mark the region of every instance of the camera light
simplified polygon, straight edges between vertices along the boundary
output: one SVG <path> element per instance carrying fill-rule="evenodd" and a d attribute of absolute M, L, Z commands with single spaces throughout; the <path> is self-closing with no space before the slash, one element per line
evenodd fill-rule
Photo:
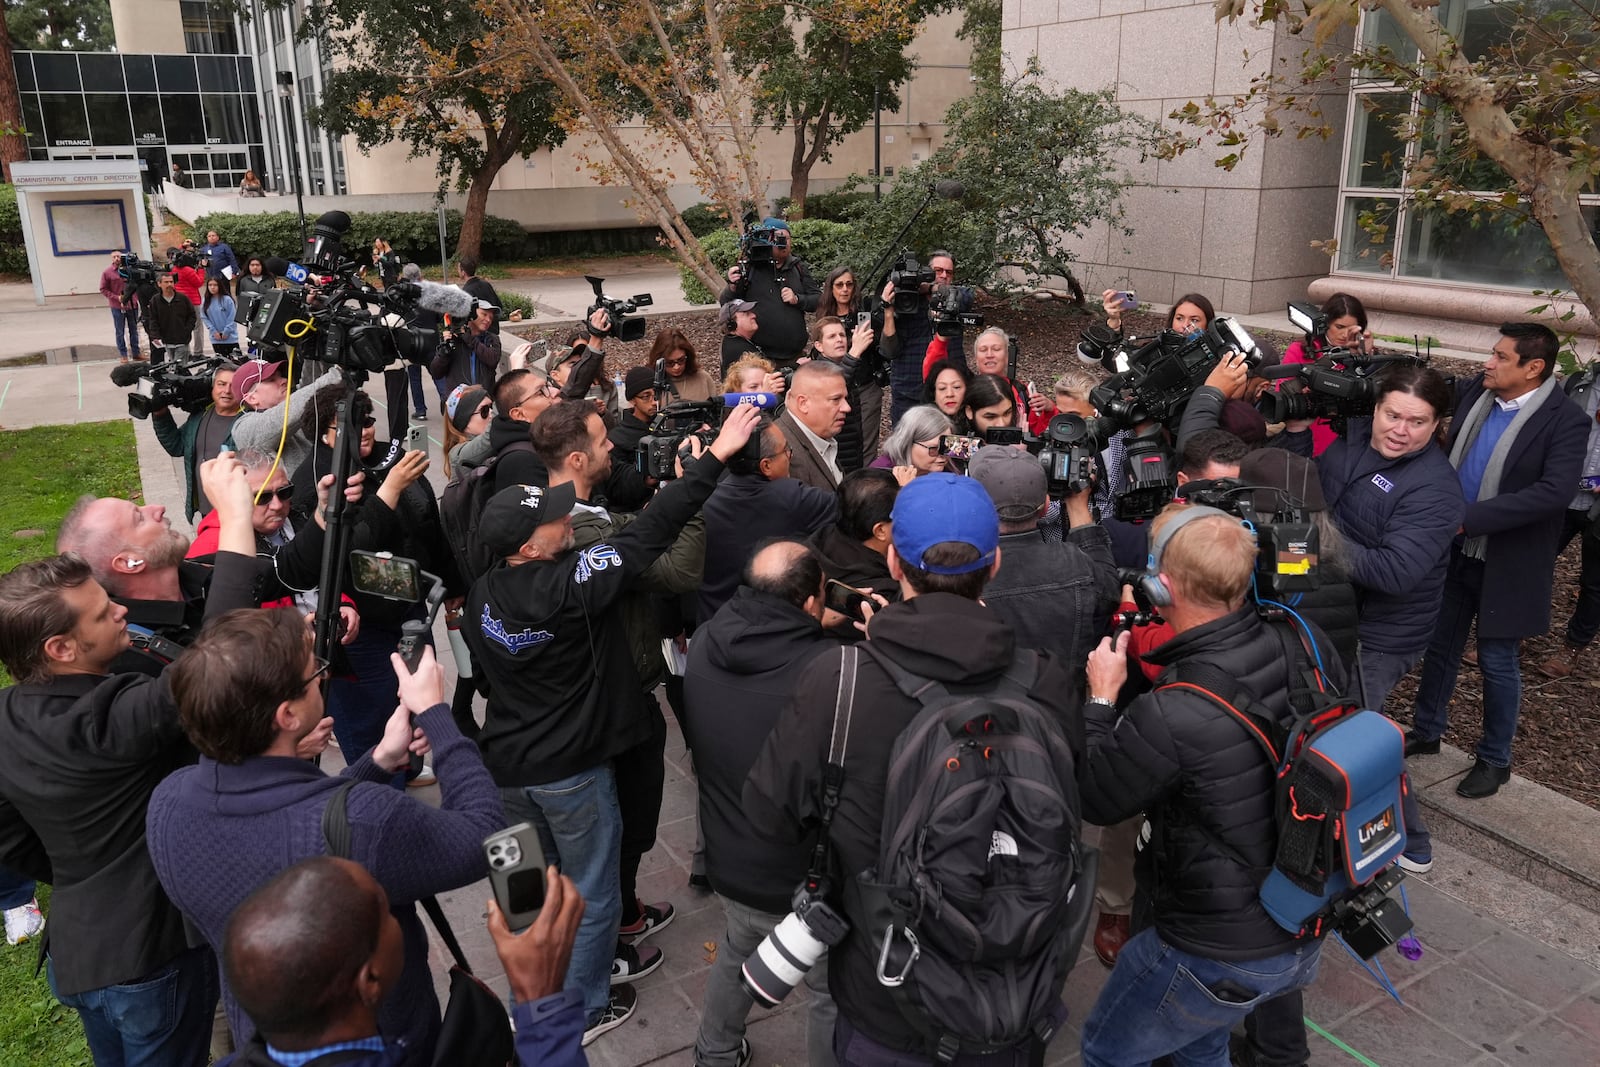
<path fill-rule="evenodd" d="M 1320 311 L 1312 305 L 1301 302 L 1289 302 L 1287 306 L 1287 316 L 1290 322 L 1294 327 L 1302 332 L 1313 336 L 1317 335 L 1317 321 L 1321 315 Z"/>

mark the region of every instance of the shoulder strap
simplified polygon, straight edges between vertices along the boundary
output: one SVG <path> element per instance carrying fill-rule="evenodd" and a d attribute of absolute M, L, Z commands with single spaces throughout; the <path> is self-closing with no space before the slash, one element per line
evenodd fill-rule
<path fill-rule="evenodd" d="M 1189 661 L 1178 665 L 1174 672 L 1175 680 L 1157 687 L 1157 692 L 1178 689 L 1190 691 L 1214 703 L 1242 724 L 1263 749 L 1274 770 L 1280 766 L 1281 743 L 1278 739 L 1279 731 L 1272 719 L 1257 710 L 1260 706 L 1258 700 L 1233 677 L 1209 663 Z"/>
<path fill-rule="evenodd" d="M 844 645 L 841 650 L 840 675 L 830 742 L 828 760 L 823 770 L 821 826 L 807 875 L 807 882 L 820 882 L 826 872 L 831 824 L 838 805 L 844 779 L 844 761 L 852 719 L 859 665 L 859 653 L 856 645 Z"/>
<path fill-rule="evenodd" d="M 354 778 L 343 782 L 334 792 L 324 809 L 321 821 L 321 828 L 328 856 L 350 859 L 351 841 L 351 829 L 348 814 L 348 795 L 358 782 Z M 422 906 L 448 948 L 457 966 L 467 973 L 473 973 L 436 896 L 430 895 L 421 899 Z"/>
<path fill-rule="evenodd" d="M 875 649 L 869 641 L 850 647 L 863 649 L 888 675 L 897 688 L 905 695 L 916 700 L 924 707 L 951 694 L 951 690 L 942 682 L 909 672 Z M 1017 648 L 1010 663 L 997 683 L 997 687 L 1013 687 L 1025 693 L 1037 682 L 1040 671 L 1040 656 L 1033 649 Z M 969 690 L 975 694 L 988 691 L 987 687 Z M 970 691 L 963 686 L 958 692 L 965 694 Z"/>

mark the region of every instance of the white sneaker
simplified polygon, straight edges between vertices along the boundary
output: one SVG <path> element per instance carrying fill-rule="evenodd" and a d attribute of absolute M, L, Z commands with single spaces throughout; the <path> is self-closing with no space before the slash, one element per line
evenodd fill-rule
<path fill-rule="evenodd" d="M 40 934 L 46 923 L 35 898 L 26 904 L 4 911 L 6 939 L 8 945 L 18 945 Z"/>

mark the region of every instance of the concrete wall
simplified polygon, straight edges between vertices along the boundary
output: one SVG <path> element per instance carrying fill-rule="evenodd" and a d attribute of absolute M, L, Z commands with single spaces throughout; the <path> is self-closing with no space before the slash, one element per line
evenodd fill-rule
<path fill-rule="evenodd" d="M 173 53 L 182 54 L 186 52 L 180 9 L 176 0 L 109 0 L 117 51 L 127 53 Z"/>
<path fill-rule="evenodd" d="M 1332 232 L 1342 146 L 1343 96 L 1326 98 L 1326 118 L 1337 124 L 1329 140 L 1254 137 L 1241 162 L 1230 172 L 1213 166 L 1223 150 L 1203 145 L 1171 161 L 1130 161 L 1136 183 L 1125 199 L 1134 234 L 1127 238 L 1101 225 L 1076 242 L 1085 288 L 1132 287 L 1142 300 L 1165 304 L 1187 291 L 1203 292 L 1220 307 L 1242 313 L 1281 308 L 1288 299 L 1303 299 L 1308 283 L 1327 274 L 1328 258 L 1309 247 L 1312 239 Z M 1189 101 L 1246 91 L 1252 77 L 1278 58 L 1293 62 L 1306 45 L 1279 28 L 1215 22 L 1211 0 L 1003 0 L 1003 41 L 1008 67 L 1019 68 L 1036 53 L 1047 77 L 1062 87 L 1092 90 L 1114 87 L 1122 106 L 1158 122 Z"/>

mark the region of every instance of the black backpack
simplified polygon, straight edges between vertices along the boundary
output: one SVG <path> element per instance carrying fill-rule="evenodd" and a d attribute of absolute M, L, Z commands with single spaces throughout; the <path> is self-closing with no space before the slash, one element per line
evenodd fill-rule
<path fill-rule="evenodd" d="M 463 580 L 469 585 L 485 573 L 497 562 L 492 552 L 481 545 L 476 535 L 478 522 L 496 486 L 493 473 L 500 460 L 509 453 L 535 451 L 530 441 L 516 440 L 490 456 L 482 465 L 464 470 L 447 485 L 439 503 L 441 524 Z"/>
<path fill-rule="evenodd" d="M 859 935 L 869 937 L 879 962 L 877 975 L 910 1025 L 928 1038 L 928 1053 L 944 1064 L 958 1055 L 994 1052 L 1034 1040 L 1042 1049 L 1066 1019 L 1061 990 L 1077 955 L 1092 911 L 1097 855 L 1081 845 L 1079 795 L 1072 753 L 1062 730 L 1027 693 L 1039 674 L 1039 654 L 1021 649 L 1000 681 L 980 688 L 951 687 L 908 673 L 865 643 L 845 649 L 842 669 L 854 676 L 857 649 L 876 660 L 902 692 L 923 708 L 895 740 L 886 777 L 885 808 L 877 867 L 846 881 L 846 910 Z"/>

